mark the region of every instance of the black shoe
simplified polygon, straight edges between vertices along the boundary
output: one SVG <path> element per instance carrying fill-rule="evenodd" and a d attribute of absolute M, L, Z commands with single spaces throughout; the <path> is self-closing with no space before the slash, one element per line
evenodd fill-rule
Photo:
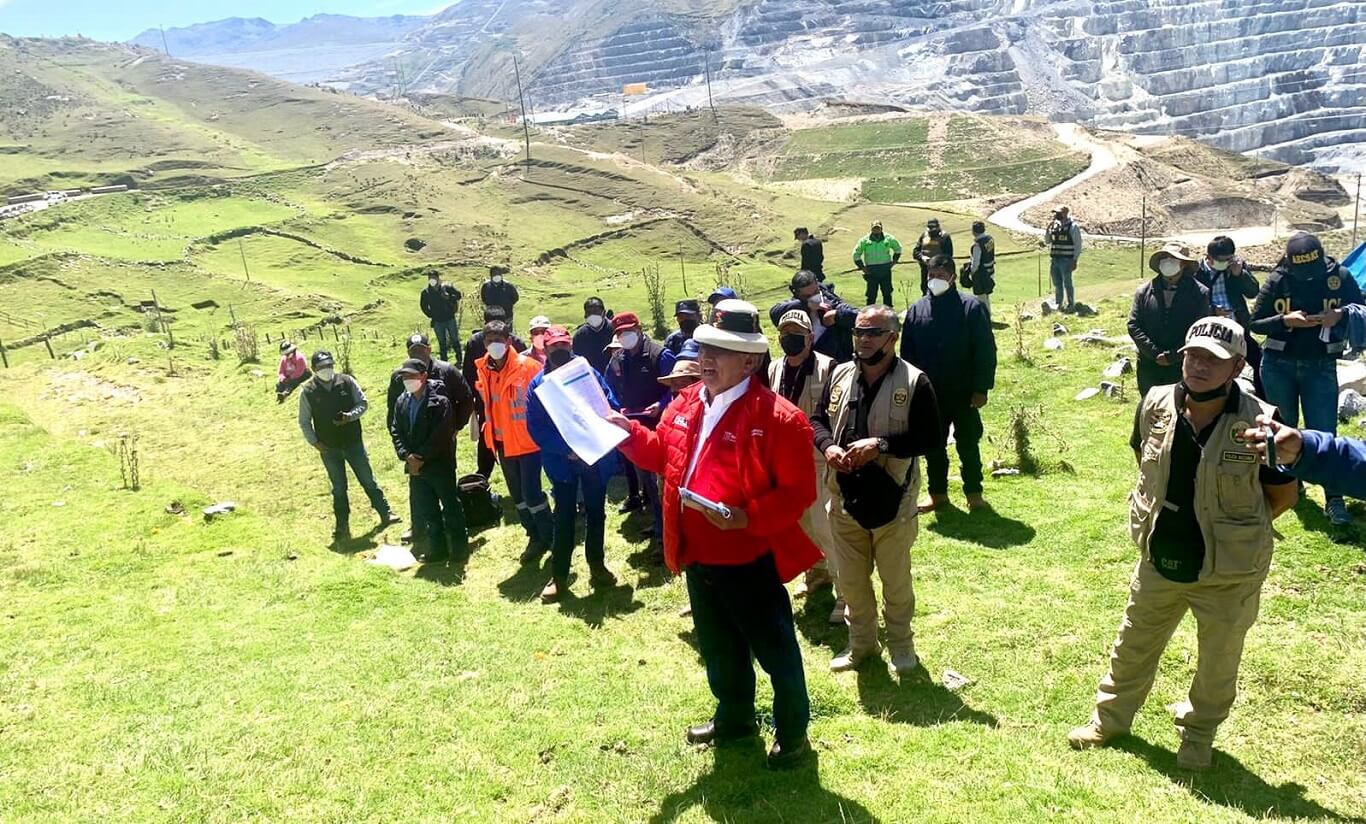
<path fill-rule="evenodd" d="M 621 505 L 618 510 L 619 514 L 627 514 L 644 508 L 644 503 L 643 499 L 637 496 L 633 496 L 627 498 Z"/>
<path fill-rule="evenodd" d="M 351 536 L 348 523 L 343 522 L 338 524 L 334 527 L 333 536 L 333 541 L 338 544 L 345 543 L 351 540 Z"/>
<path fill-rule="evenodd" d="M 798 766 L 813 752 L 808 739 L 804 737 L 799 743 L 790 747 L 781 747 L 779 743 L 775 741 L 767 756 L 767 766 L 771 769 L 788 769 Z"/>
<path fill-rule="evenodd" d="M 617 578 L 611 571 L 604 566 L 600 566 L 590 570 L 590 585 L 595 588 L 609 588 L 617 585 Z"/>
<path fill-rule="evenodd" d="M 428 552 L 419 556 L 418 560 L 425 564 L 437 564 L 444 563 L 449 559 L 449 554 L 445 552 Z"/>
<path fill-rule="evenodd" d="M 402 522 L 402 518 L 394 512 L 390 511 L 391 512 L 379 514 L 379 524 L 381 528 L 397 524 Z"/>
<path fill-rule="evenodd" d="M 687 729 L 685 737 L 687 743 L 695 745 L 721 744 L 749 739 L 757 736 L 759 732 L 757 725 L 722 731 L 718 731 L 713 720 Z"/>
<path fill-rule="evenodd" d="M 534 540 L 529 543 L 527 547 L 521 555 L 518 561 L 523 565 L 529 565 L 537 562 L 548 552 L 548 548 L 538 541 Z"/>

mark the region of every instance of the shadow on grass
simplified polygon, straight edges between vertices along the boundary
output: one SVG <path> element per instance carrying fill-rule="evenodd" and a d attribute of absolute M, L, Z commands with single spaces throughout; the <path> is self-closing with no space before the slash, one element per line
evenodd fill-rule
<path fill-rule="evenodd" d="M 950 505 L 937 508 L 927 529 L 939 535 L 995 549 L 1003 549 L 1027 544 L 1035 538 L 1036 530 L 1024 522 L 1003 516 L 989 506 L 974 512 L 968 512 Z"/>
<path fill-rule="evenodd" d="M 813 647 L 826 647 L 832 656 L 840 651 L 847 645 L 848 629 L 845 624 L 833 625 L 828 622 L 835 603 L 835 596 L 833 587 L 823 587 L 808 595 L 803 599 L 794 600 L 794 605 L 800 605 L 800 609 L 794 610 L 794 618 L 798 630 Z"/>
<path fill-rule="evenodd" d="M 374 549 L 379 545 L 379 537 L 384 530 L 384 526 L 377 524 L 366 532 L 358 535 L 352 535 L 342 542 L 334 538 L 328 547 L 332 552 L 343 555 L 353 555 L 357 553 Z"/>
<path fill-rule="evenodd" d="M 879 820 L 860 804 L 823 788 L 819 776 L 819 752 L 815 752 L 797 769 L 773 772 L 765 767 L 765 752 L 761 739 L 756 739 L 714 748 L 712 769 L 700 777 L 689 789 L 670 794 L 661 801 L 659 809 L 649 820 L 653 824 L 666 824 L 683 816 L 694 807 L 700 807 L 707 818 L 714 821 L 828 821 L 852 824 L 876 824 Z"/>
<path fill-rule="evenodd" d="M 999 723 L 995 716 L 968 707 L 956 694 L 930 679 L 922 663 L 913 674 L 898 681 L 893 679 L 884 659 L 874 659 L 865 662 L 857 671 L 857 685 L 860 704 L 871 715 L 884 716 L 892 722 L 921 726 L 932 726 L 955 721 L 967 721 L 995 728 Z"/>
<path fill-rule="evenodd" d="M 1211 768 L 1201 774 L 1181 769 L 1177 764 L 1175 754 L 1130 734 L 1115 741 L 1113 747 L 1140 757 L 1151 767 L 1182 787 L 1199 800 L 1221 805 L 1256 819 L 1285 818 L 1363 823 L 1366 819 L 1340 814 L 1304 797 L 1306 787 L 1290 782 L 1275 787 L 1249 770 L 1235 758 L 1216 748 Z"/>
<path fill-rule="evenodd" d="M 445 562 L 429 563 L 422 563 L 415 574 L 416 578 L 433 582 L 445 586 L 457 586 L 464 582 L 470 554 L 467 550 L 467 552 L 453 556 Z"/>
<path fill-rule="evenodd" d="M 1335 543 L 1349 545 L 1360 545 L 1366 536 L 1361 532 L 1359 527 L 1355 525 L 1341 527 L 1333 525 L 1328 519 L 1322 507 L 1315 501 L 1302 494 L 1292 510 L 1305 530 L 1322 534 L 1326 536 Z"/>
<path fill-rule="evenodd" d="M 508 600 L 515 602 L 527 602 L 538 597 L 542 589 L 552 576 L 549 568 L 550 556 L 548 552 L 535 563 L 519 564 L 517 570 L 509 577 L 499 583 L 497 587 L 501 595 Z"/>
<path fill-rule="evenodd" d="M 644 604 L 634 597 L 634 589 L 628 585 L 618 584 L 610 587 L 591 589 L 588 595 L 580 597 L 572 590 L 562 595 L 559 607 L 562 613 L 582 620 L 585 624 L 595 629 L 602 627 L 607 618 L 628 615 L 640 609 Z M 582 578 L 571 576 L 571 586 L 576 585 L 585 586 L 587 582 Z"/>

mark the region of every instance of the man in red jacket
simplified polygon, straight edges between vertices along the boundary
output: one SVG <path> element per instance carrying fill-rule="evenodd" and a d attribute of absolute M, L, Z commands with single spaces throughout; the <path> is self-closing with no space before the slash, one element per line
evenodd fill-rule
<path fill-rule="evenodd" d="M 696 329 L 702 382 L 683 390 L 664 411 L 654 431 L 615 412 L 608 419 L 631 434 L 620 448 L 634 464 L 663 478 L 664 559 L 671 570 L 685 572 L 697 638 L 717 706 L 712 721 L 688 729 L 687 740 L 695 745 L 756 737 L 754 658 L 770 676 L 774 692 L 775 741 L 767 756 L 770 768 L 797 766 L 811 751 L 807 736 L 809 703 L 790 601 L 783 585 L 823 557 L 799 525 L 802 514 L 816 498 L 815 468 L 810 458 L 811 426 L 800 410 L 752 378 L 768 350 L 755 306 L 737 299 L 718 302 L 710 323 Z"/>

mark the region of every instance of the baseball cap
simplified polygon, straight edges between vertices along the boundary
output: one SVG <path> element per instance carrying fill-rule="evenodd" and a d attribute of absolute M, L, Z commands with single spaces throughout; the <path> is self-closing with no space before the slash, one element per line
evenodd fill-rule
<path fill-rule="evenodd" d="M 1321 244 L 1317 237 L 1308 233 L 1301 233 L 1291 237 L 1286 246 L 1285 260 L 1292 274 L 1301 277 L 1322 276 L 1326 271 L 1325 253 Z"/>
<path fill-rule="evenodd" d="M 405 359 L 397 371 L 401 374 L 427 374 L 427 365 L 422 361 L 415 358 Z"/>
<path fill-rule="evenodd" d="M 790 324 L 798 326 L 808 332 L 813 331 L 810 315 L 807 311 L 799 309 L 793 309 L 785 312 L 779 319 L 777 325 L 780 330 L 785 325 Z"/>
<path fill-rule="evenodd" d="M 557 344 L 572 344 L 572 338 L 565 326 L 553 325 L 547 328 L 543 340 L 544 346 L 548 348 Z"/>
<path fill-rule="evenodd" d="M 641 325 L 637 315 L 631 312 L 625 312 L 615 316 L 612 321 L 612 328 L 614 332 L 620 331 L 624 329 L 637 328 Z"/>
<path fill-rule="evenodd" d="M 281 342 L 280 347 L 280 353 L 283 355 L 287 355 L 292 353 L 297 350 L 297 346 L 290 341 L 286 340 Z"/>
<path fill-rule="evenodd" d="M 700 326 L 694 333 L 694 338 L 700 344 L 743 353 L 760 354 L 767 352 L 769 348 L 767 339 L 760 330 L 758 310 L 753 304 L 736 299 L 727 299 L 716 304 L 710 323 Z"/>
<path fill-rule="evenodd" d="M 736 299 L 739 297 L 733 288 L 726 286 L 718 286 L 707 299 L 709 304 L 715 306 L 719 301 L 727 299 Z"/>
<path fill-rule="evenodd" d="M 700 316 L 700 307 L 698 301 L 691 299 L 684 299 L 676 302 L 675 307 L 675 315 L 683 315 Z"/>
<path fill-rule="evenodd" d="M 1179 351 L 1183 353 L 1191 349 L 1201 349 L 1210 353 L 1223 360 L 1228 360 L 1237 357 L 1246 357 L 1247 349 L 1245 336 L 1241 326 L 1234 319 L 1219 317 L 1206 317 L 1194 323 L 1188 331 L 1185 345 Z"/>
<path fill-rule="evenodd" d="M 423 333 L 414 333 L 408 338 L 406 347 L 409 351 L 418 346 L 430 348 L 429 340 Z"/>
<path fill-rule="evenodd" d="M 547 329 L 552 325 L 548 317 L 543 315 L 539 315 L 532 318 L 529 324 L 529 330 L 543 329 Z"/>
<path fill-rule="evenodd" d="M 684 342 L 681 350 L 677 356 L 676 360 L 691 360 L 696 361 L 699 356 L 699 345 L 696 340 L 690 339 Z"/>

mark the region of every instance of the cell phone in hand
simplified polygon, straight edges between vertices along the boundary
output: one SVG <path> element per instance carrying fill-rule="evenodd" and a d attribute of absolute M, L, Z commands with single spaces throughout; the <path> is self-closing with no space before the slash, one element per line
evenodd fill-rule
<path fill-rule="evenodd" d="M 1263 462 L 1266 466 L 1274 468 L 1277 467 L 1274 430 L 1268 426 L 1264 426 L 1260 428 L 1261 436 L 1264 438 L 1265 450 L 1263 458 Z"/>

